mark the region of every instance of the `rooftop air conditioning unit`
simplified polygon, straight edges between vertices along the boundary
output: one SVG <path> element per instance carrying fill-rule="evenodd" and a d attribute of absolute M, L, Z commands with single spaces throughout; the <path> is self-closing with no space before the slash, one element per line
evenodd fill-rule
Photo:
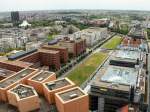
<path fill-rule="evenodd" d="M 76 94 L 71 94 L 70 96 L 70 100 L 71 99 L 78 97 L 78 95 Z"/>

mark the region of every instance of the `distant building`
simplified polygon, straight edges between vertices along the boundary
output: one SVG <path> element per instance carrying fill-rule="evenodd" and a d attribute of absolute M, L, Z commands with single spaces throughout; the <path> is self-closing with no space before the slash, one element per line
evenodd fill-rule
<path fill-rule="evenodd" d="M 31 23 L 30 25 L 25 19 L 22 23 L 22 24 L 19 25 L 19 27 L 28 28 L 26 27 L 31 27 Z"/>
<path fill-rule="evenodd" d="M 14 23 L 16 23 L 20 20 L 19 13 L 18 11 L 14 11 L 16 12 L 11 12 L 11 21 Z"/>
<path fill-rule="evenodd" d="M 94 45 L 99 42 L 99 41 L 104 39 L 107 38 L 108 34 L 107 32 L 107 28 L 103 28 L 93 27 L 91 28 L 90 28 L 77 32 L 72 35 L 74 39 L 75 38 L 79 38 L 86 39 L 86 45 L 90 47 Z"/>
<path fill-rule="evenodd" d="M 105 27 L 109 25 L 110 20 L 107 18 L 104 18 L 100 19 L 94 19 L 90 21 L 89 22 L 90 25 L 96 26 L 99 27 L 97 26 Z"/>
<path fill-rule="evenodd" d="M 26 49 L 26 51 L 28 51 L 32 49 L 36 49 L 40 48 L 43 43 L 44 42 L 38 41 L 34 42 L 30 42 L 26 43 L 25 47 Z"/>

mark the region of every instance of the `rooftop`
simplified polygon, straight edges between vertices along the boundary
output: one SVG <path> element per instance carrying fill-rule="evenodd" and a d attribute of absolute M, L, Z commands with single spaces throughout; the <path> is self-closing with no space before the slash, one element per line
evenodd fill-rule
<path fill-rule="evenodd" d="M 12 84 L 16 82 L 25 77 L 33 72 L 34 72 L 34 70 L 29 68 L 25 69 L 8 78 L 0 82 L 0 88 L 4 88 L 7 87 Z"/>
<path fill-rule="evenodd" d="M 61 93 L 59 95 L 63 101 L 67 101 L 72 100 L 76 98 L 78 98 L 86 94 L 84 93 L 78 88 L 73 88 L 75 89 L 71 89 Z"/>
<path fill-rule="evenodd" d="M 130 90 L 130 85 L 136 85 L 137 81 L 137 77 L 140 77 L 138 76 L 139 74 L 139 70 L 134 68 L 124 67 L 116 66 L 108 65 L 107 68 L 101 68 L 97 73 L 95 77 L 93 78 L 92 83 L 93 86 L 105 88 L 112 88 L 116 90 L 125 91 L 129 92 Z"/>
<path fill-rule="evenodd" d="M 66 47 L 60 46 L 58 45 L 60 44 L 56 44 L 54 45 L 43 45 L 43 49 L 46 48 L 51 48 L 64 49 L 68 49 Z"/>
<path fill-rule="evenodd" d="M 37 51 L 44 53 L 50 53 L 55 54 L 60 52 L 58 51 L 52 50 L 40 49 Z"/>
<path fill-rule="evenodd" d="M 65 86 L 70 85 L 70 82 L 64 78 L 62 79 L 50 82 L 47 82 L 46 85 L 49 90 L 52 90 L 64 87 Z"/>
<path fill-rule="evenodd" d="M 143 30 L 144 29 L 135 27 L 131 29 L 128 35 L 132 37 L 134 37 L 137 38 L 135 37 L 139 38 L 143 38 L 144 34 L 143 36 Z"/>
<path fill-rule="evenodd" d="M 94 27 L 90 27 L 90 28 L 82 30 L 82 31 L 90 33 L 98 31 L 103 31 L 107 29 L 105 28 Z"/>
<path fill-rule="evenodd" d="M 118 67 L 114 66 L 110 66 L 105 72 L 101 78 L 100 80 L 105 82 L 116 83 L 126 85 L 136 85 L 137 76 L 138 74 L 138 70 L 135 70 L 135 68 L 119 67 L 117 66 Z"/>
<path fill-rule="evenodd" d="M 28 97 L 35 95 L 34 90 L 33 92 L 33 88 L 23 85 L 18 85 L 18 86 L 12 89 L 11 92 L 12 92 L 16 93 L 19 97 L 20 99 Z"/>
<path fill-rule="evenodd" d="M 139 58 L 140 60 L 140 57 L 141 53 L 136 51 L 122 50 L 118 50 L 114 52 L 113 55 L 117 58 L 121 58 L 128 59 L 137 60 Z"/>
<path fill-rule="evenodd" d="M 4 77 L 8 77 L 15 73 L 14 71 L 9 70 L 1 68 L 0 69 L 0 76 Z"/>
<path fill-rule="evenodd" d="M 37 73 L 39 74 L 35 76 L 31 79 L 37 81 L 42 81 L 53 74 L 53 72 L 45 71 L 41 71 L 43 72 Z"/>

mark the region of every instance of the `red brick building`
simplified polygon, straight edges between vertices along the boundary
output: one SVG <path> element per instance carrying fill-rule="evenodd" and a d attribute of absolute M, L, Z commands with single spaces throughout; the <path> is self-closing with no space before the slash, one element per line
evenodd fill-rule
<path fill-rule="evenodd" d="M 50 69 L 57 69 L 57 71 L 60 67 L 60 56 L 59 51 L 49 50 L 43 49 L 39 49 L 38 52 L 33 53 L 24 57 L 18 60 L 21 61 L 32 63 L 33 63 L 33 66 L 30 67 L 37 68 L 43 66 L 49 66 Z"/>
<path fill-rule="evenodd" d="M 125 37 L 122 42 L 123 47 L 124 46 L 128 46 L 137 47 L 141 44 L 142 40 L 137 38 Z"/>
<path fill-rule="evenodd" d="M 59 44 L 59 46 L 68 48 L 68 51 L 70 55 L 71 56 L 75 57 L 86 51 L 86 43 L 85 39 L 78 38 L 78 39 L 71 40 L 67 37 L 66 37 L 62 40 L 60 40 L 58 44 Z"/>
<path fill-rule="evenodd" d="M 67 63 L 69 58 L 68 57 L 68 49 L 66 47 L 62 47 L 58 45 L 44 45 L 43 44 L 42 49 L 53 50 L 55 50 L 60 52 L 60 59 L 61 63 Z"/>

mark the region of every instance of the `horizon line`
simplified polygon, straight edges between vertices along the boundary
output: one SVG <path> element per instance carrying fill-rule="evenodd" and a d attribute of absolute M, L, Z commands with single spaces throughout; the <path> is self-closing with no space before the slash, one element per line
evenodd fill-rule
<path fill-rule="evenodd" d="M 146 10 L 132 9 L 80 9 L 76 8 L 78 9 L 39 9 L 35 10 L 37 9 L 29 10 L 16 10 L 4 11 L 0 11 L 0 13 L 6 13 L 14 11 L 24 12 L 28 12 L 33 11 L 33 12 L 40 11 L 68 11 L 71 10 L 69 11 L 78 10 L 92 10 L 90 11 L 94 10 L 92 11 L 96 10 L 107 11 L 131 11 L 144 12 L 150 12 L 150 10 Z"/>

